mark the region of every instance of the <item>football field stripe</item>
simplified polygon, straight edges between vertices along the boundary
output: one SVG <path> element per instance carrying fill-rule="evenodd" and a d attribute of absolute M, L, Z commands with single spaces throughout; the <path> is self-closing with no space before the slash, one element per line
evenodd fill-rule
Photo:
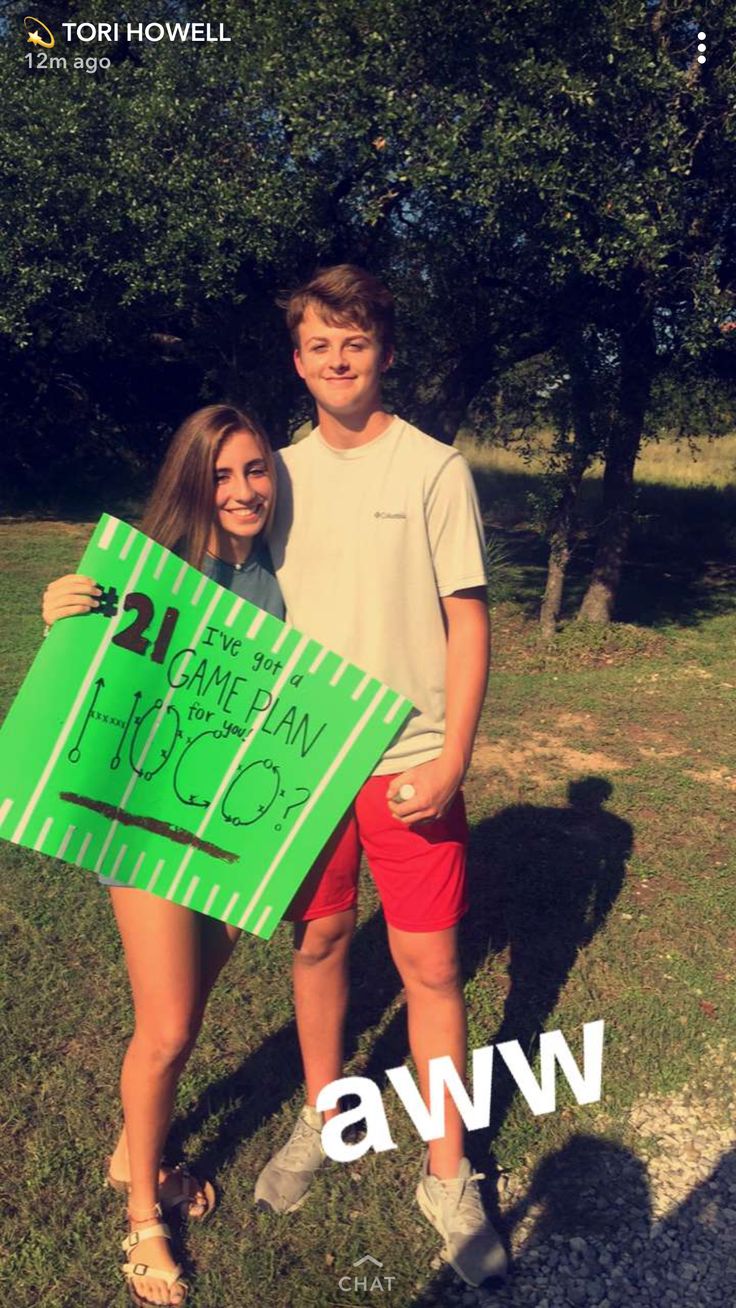
<path fill-rule="evenodd" d="M 153 873 L 146 888 L 148 892 L 152 892 L 165 865 L 165 859 L 159 859 L 156 865 Z"/>
<path fill-rule="evenodd" d="M 142 864 L 145 858 L 145 850 L 139 854 L 138 858 L 128 879 L 127 884 L 132 885 L 135 881 Z"/>
<path fill-rule="evenodd" d="M 4 800 L 0 806 L 0 826 L 1 826 L 5 818 L 12 808 L 14 800 L 9 797 Z"/>
<path fill-rule="evenodd" d="M 191 601 L 193 606 L 198 603 L 202 593 L 207 584 L 209 579 L 204 575 L 202 575 L 201 579 L 196 588 Z"/>
<path fill-rule="evenodd" d="M 182 906 L 188 907 L 195 891 L 199 883 L 199 877 L 193 876 L 191 880 L 185 896 L 181 901 Z"/>
<path fill-rule="evenodd" d="M 109 875 L 111 879 L 115 879 L 117 875 L 118 870 L 126 852 L 128 847 L 125 844 L 120 847 L 112 869 Z"/>
<path fill-rule="evenodd" d="M 243 598 L 238 597 L 233 604 L 231 609 L 226 618 L 224 625 L 227 627 L 231 627 L 245 602 Z"/>
<path fill-rule="evenodd" d="M 404 696 L 398 696 L 394 703 L 383 719 L 384 723 L 389 724 L 394 720 L 403 704 L 406 702 Z"/>
<path fill-rule="evenodd" d="M 206 914 L 209 913 L 216 898 L 220 890 L 220 886 L 216 883 L 211 889 L 203 909 L 202 911 Z"/>
<path fill-rule="evenodd" d="M 68 826 L 68 827 L 58 849 L 55 857 L 61 859 L 64 855 L 69 844 L 73 834 L 76 830 L 76 825 L 72 824 Z"/>
<path fill-rule="evenodd" d="M 329 682 L 331 687 L 335 687 L 341 679 L 349 665 L 347 660 L 343 660 L 338 667 Z"/>
<path fill-rule="evenodd" d="M 272 911 L 272 906 L 269 906 L 264 909 L 253 930 L 253 934 L 259 935 L 261 931 Z"/>
<path fill-rule="evenodd" d="M 264 610 L 260 610 L 253 619 L 246 633 L 246 638 L 251 639 L 255 638 L 255 637 L 266 618 L 266 614 Z"/>
<path fill-rule="evenodd" d="M 137 530 L 131 527 L 128 535 L 119 554 L 120 560 L 125 560 L 138 534 Z"/>
<path fill-rule="evenodd" d="M 172 589 L 172 594 L 178 594 L 179 591 L 186 575 L 189 570 L 189 566 L 185 561 L 182 565 L 173 584 Z"/>
<path fill-rule="evenodd" d="M 183 876 L 185 868 L 180 868 L 175 875 L 166 894 L 166 900 L 172 900 L 177 890 Z"/>
<path fill-rule="evenodd" d="M 110 516 L 105 526 L 98 542 L 98 548 L 104 551 L 108 550 L 118 525 L 120 525 L 120 520 Z"/>
<path fill-rule="evenodd" d="M 90 831 L 85 837 L 80 847 L 77 857 L 74 861 L 74 866 L 81 866 L 92 838 L 92 834 Z"/>
<path fill-rule="evenodd" d="M 230 915 L 237 903 L 239 898 L 239 894 L 235 892 L 232 896 L 222 916 L 222 921 L 229 921 Z"/>
<path fill-rule="evenodd" d="M 39 834 L 33 847 L 37 851 L 41 850 L 47 835 L 53 824 L 53 817 L 48 817 L 43 824 Z"/>
<path fill-rule="evenodd" d="M 284 624 L 282 631 L 279 634 L 271 648 L 271 653 L 277 653 L 282 647 L 293 628 L 288 624 Z"/>

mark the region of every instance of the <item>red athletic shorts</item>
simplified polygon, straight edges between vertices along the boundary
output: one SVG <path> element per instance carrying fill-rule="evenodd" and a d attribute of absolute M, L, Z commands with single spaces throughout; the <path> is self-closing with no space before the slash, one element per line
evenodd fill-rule
<path fill-rule="evenodd" d="M 295 896 L 285 916 L 289 921 L 308 921 L 351 909 L 356 905 L 361 849 L 365 852 L 389 924 L 404 931 L 431 932 L 454 926 L 467 910 L 466 881 L 466 852 L 468 831 L 462 794 L 458 793 L 444 817 L 415 827 L 406 827 L 390 812 L 386 794 L 392 775 L 370 776 Z"/>

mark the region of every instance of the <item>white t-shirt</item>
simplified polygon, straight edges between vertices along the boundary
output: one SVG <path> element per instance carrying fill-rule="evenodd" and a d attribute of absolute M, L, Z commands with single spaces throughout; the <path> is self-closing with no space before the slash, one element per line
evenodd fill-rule
<path fill-rule="evenodd" d="M 398 772 L 437 757 L 444 743 L 446 638 L 440 597 L 485 584 L 485 551 L 480 513 L 470 470 L 460 453 L 395 417 L 385 432 L 365 445 L 343 451 L 327 444 L 317 427 L 307 438 L 279 453 L 277 506 L 269 545 L 291 623 L 404 695 L 417 707 L 374 770 L 378 775 Z"/>

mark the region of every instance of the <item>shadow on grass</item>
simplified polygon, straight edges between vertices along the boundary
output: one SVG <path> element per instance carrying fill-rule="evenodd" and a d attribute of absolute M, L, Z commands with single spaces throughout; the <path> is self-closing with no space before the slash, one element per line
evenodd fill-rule
<path fill-rule="evenodd" d="M 479 823 L 472 831 L 469 864 L 471 910 L 463 921 L 461 955 L 466 976 L 473 976 L 491 954 L 507 949 L 509 986 L 502 1023 L 494 1037 L 489 1030 L 488 1044 L 516 1038 L 530 1060 L 578 955 L 602 925 L 621 888 L 632 843 L 631 825 L 603 808 L 613 791 L 609 781 L 591 776 L 568 785 L 569 805 L 563 808 L 514 805 Z M 266 1040 L 235 1072 L 212 1085 L 188 1113 L 175 1121 L 170 1140 L 175 1151 L 211 1117 L 220 1117 L 216 1137 L 196 1163 L 207 1173 L 217 1173 L 237 1152 L 239 1145 L 296 1093 L 302 1081 L 295 1027 L 291 1021 Z M 346 1057 L 352 1056 L 361 1034 L 381 1022 L 400 992 L 400 980 L 388 954 L 382 914 L 376 913 L 357 930 L 351 953 L 352 994 L 346 1036 Z M 386 1069 L 403 1063 L 408 1055 L 404 1008 L 394 1013 L 373 1048 L 362 1074 L 382 1084 Z M 490 1129 L 468 1138 L 474 1162 L 485 1162 L 512 1102 L 517 1086 L 498 1064 L 495 1072 Z"/>
<path fill-rule="evenodd" d="M 525 1196 L 504 1215 L 507 1239 L 525 1218 L 529 1223 L 508 1284 L 493 1298 L 500 1308 L 520 1302 L 539 1302 L 551 1293 L 555 1301 L 587 1307 L 606 1301 L 610 1306 L 636 1304 L 638 1308 L 658 1308 L 665 1303 L 687 1308 L 736 1303 L 736 1263 L 731 1235 L 731 1198 L 736 1182 L 736 1151 L 725 1153 L 710 1174 L 664 1217 L 654 1221 L 650 1190 L 644 1163 L 629 1150 L 602 1137 L 575 1135 L 558 1151 L 540 1161 Z M 455 1276 L 447 1267 L 412 1301 L 411 1308 L 428 1308 L 454 1297 Z M 577 1236 L 575 1250 L 564 1244 Z"/>
<path fill-rule="evenodd" d="M 537 1049 L 539 1033 L 544 1030 L 579 954 L 602 927 L 621 890 L 633 844 L 632 825 L 604 807 L 614 792 L 608 780 L 594 776 L 568 783 L 568 806 L 561 808 L 523 804 L 510 806 L 475 827 L 471 856 L 471 895 L 476 908 L 466 919 L 462 955 L 474 972 L 488 952 L 508 951 L 508 988 L 501 1025 L 489 1043 L 517 1039 L 530 1062 Z M 501 1129 L 517 1089 L 503 1066 L 495 1076 L 488 1146 Z M 477 1133 L 477 1144 L 483 1146 L 482 1133 Z"/>
<path fill-rule="evenodd" d="M 569 783 L 567 807 L 513 805 L 480 822 L 472 829 L 469 853 L 469 891 L 471 907 L 461 926 L 460 954 L 465 975 L 472 978 L 490 955 L 508 951 L 508 988 L 501 1025 L 494 1035 L 489 1029 L 487 1043 L 516 1039 L 530 1060 L 578 956 L 602 926 L 621 889 L 634 837 L 629 823 L 603 807 L 614 791 L 609 781 L 593 776 Z M 469 1137 L 474 1162 L 485 1161 L 518 1091 L 503 1065 L 495 1065 L 490 1129 Z M 398 1012 L 374 1047 L 365 1074 L 380 1082 L 385 1070 L 407 1058 L 404 1014 Z M 489 1022 L 498 1002 L 489 994 Z M 476 993 L 474 1005 L 482 1010 L 483 1000 Z"/>

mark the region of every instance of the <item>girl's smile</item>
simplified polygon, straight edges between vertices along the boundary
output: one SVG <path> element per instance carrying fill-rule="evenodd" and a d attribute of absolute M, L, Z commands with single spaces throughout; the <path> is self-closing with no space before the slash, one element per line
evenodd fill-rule
<path fill-rule="evenodd" d="M 266 524 L 273 495 L 273 486 L 258 440 L 251 432 L 243 430 L 234 434 L 224 441 L 215 461 L 215 513 L 208 546 L 210 552 L 225 561 L 240 564 L 244 563 L 250 555 L 253 539 Z"/>

